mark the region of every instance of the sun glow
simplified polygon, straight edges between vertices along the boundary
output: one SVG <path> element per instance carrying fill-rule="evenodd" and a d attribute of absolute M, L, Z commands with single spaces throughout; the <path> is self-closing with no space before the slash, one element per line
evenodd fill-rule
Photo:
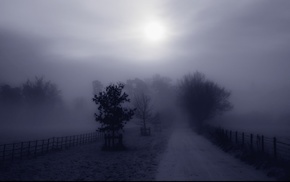
<path fill-rule="evenodd" d="M 163 25 L 159 22 L 149 22 L 149 23 L 145 25 L 144 30 L 144 34 L 146 41 L 153 42 L 158 42 L 162 41 L 166 39 L 166 29 L 164 25 Z"/>

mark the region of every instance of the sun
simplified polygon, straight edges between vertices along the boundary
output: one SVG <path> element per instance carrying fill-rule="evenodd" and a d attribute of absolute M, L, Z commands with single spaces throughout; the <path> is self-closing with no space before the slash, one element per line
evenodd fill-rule
<path fill-rule="evenodd" d="M 153 42 L 160 42 L 166 39 L 166 30 L 165 26 L 160 23 L 161 22 L 156 22 L 151 22 L 147 23 L 144 27 L 144 34 L 146 41 Z"/>

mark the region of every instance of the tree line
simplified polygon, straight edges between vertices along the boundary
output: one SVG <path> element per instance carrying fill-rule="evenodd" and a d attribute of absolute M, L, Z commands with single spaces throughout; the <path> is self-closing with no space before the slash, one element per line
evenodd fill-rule
<path fill-rule="evenodd" d="M 205 75 L 199 72 L 194 72 L 196 73 L 184 75 L 176 87 L 169 87 L 168 80 L 157 76 L 153 81 L 151 86 L 155 92 L 159 99 L 167 93 L 176 93 L 168 95 L 165 100 L 171 100 L 170 104 L 178 104 L 190 117 L 190 122 L 197 132 L 202 132 L 204 122 L 211 119 L 217 115 L 229 110 L 233 107 L 229 100 L 231 93 L 223 87 L 220 86 L 216 83 L 210 80 L 206 79 Z M 153 112 L 150 98 L 155 96 L 150 94 L 150 90 L 146 82 L 136 78 L 135 80 L 127 80 L 127 84 L 119 83 L 116 84 L 112 83 L 103 90 L 99 89 L 99 93 L 95 93 L 93 100 L 99 106 L 98 109 L 99 113 L 95 113 L 95 120 L 101 123 L 101 127 L 98 128 L 102 132 L 112 133 L 113 138 L 116 132 L 122 130 L 127 121 L 131 120 L 134 115 L 141 120 L 143 129 L 146 129 L 146 125 L 147 121 L 153 118 L 152 115 Z M 126 102 L 129 104 L 132 98 L 133 105 L 127 104 L 127 106 L 121 105 Z M 100 85 L 99 81 L 92 85 Z M 125 92 L 127 92 L 132 96 L 130 100 L 129 95 Z"/>
<path fill-rule="evenodd" d="M 111 133 L 114 135 L 122 130 L 125 124 L 133 118 L 138 119 L 144 131 L 149 127 L 148 123 L 160 123 L 160 117 L 164 120 L 162 127 L 166 127 L 173 116 L 171 115 L 177 107 L 180 107 L 184 112 L 190 116 L 190 122 L 197 132 L 201 132 L 203 128 L 203 124 L 217 115 L 229 110 L 233 107 L 229 100 L 231 92 L 212 80 L 207 79 L 203 73 L 197 71 L 184 75 L 175 85 L 170 78 L 158 75 L 158 74 L 143 80 L 138 78 L 125 80 L 127 82 L 112 83 L 105 87 L 100 81 L 96 80 L 92 82 L 93 90 L 93 100 L 98 107 L 94 115 L 96 121 L 101 123 L 99 130 L 103 132 Z M 29 108 L 57 108 L 62 105 L 62 99 L 61 92 L 56 85 L 50 81 L 45 81 L 43 77 L 37 77 L 32 81 L 28 80 L 20 86 L 14 87 L 7 84 L 0 85 L 0 107 L 2 111 L 7 110 L 19 106 L 29 106 Z M 36 113 L 32 110 L 32 114 Z"/>
<path fill-rule="evenodd" d="M 33 81 L 28 80 L 20 86 L 13 87 L 6 83 L 0 85 L 0 105 L 3 106 L 7 107 L 12 106 L 17 106 L 21 105 L 38 107 L 41 106 L 45 105 L 53 107 L 59 105 L 62 101 L 61 92 L 58 88 L 57 85 L 49 81 L 45 81 L 43 77 L 37 78 L 39 77 L 35 77 L 35 80 Z"/>

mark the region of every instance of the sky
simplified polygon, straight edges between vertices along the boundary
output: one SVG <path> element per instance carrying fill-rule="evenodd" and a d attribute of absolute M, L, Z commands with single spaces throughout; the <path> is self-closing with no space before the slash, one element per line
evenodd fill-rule
<path fill-rule="evenodd" d="M 236 110 L 250 111 L 254 110 L 290 112 L 290 14 L 290 0 L 245 0 L 241 1 L 223 0 L 122 0 L 118 1 L 108 0 L 20 0 L 0 0 L 0 82 L 7 82 L 16 85 L 23 83 L 28 78 L 32 79 L 36 76 L 42 76 L 58 85 L 65 97 L 72 98 L 92 93 L 91 82 L 96 79 L 104 83 L 123 81 L 137 77 L 144 78 L 157 74 L 170 77 L 174 80 L 180 79 L 183 75 L 197 70 L 204 73 L 209 78 L 232 91 L 232 99 Z M 151 40 L 155 35 L 146 35 L 146 27 L 153 23 L 160 25 L 162 32 L 161 40 Z"/>

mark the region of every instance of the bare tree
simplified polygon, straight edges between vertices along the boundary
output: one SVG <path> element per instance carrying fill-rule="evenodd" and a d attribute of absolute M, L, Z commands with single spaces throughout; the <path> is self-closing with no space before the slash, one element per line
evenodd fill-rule
<path fill-rule="evenodd" d="M 23 84 L 22 89 L 22 94 L 24 98 L 24 99 L 28 104 L 39 107 L 39 105 L 47 105 L 54 106 L 59 105 L 62 103 L 61 92 L 58 88 L 57 85 L 49 81 L 45 81 L 43 77 L 37 78 L 39 77 L 35 77 L 35 81 L 34 82 L 29 80 L 29 79 Z"/>
<path fill-rule="evenodd" d="M 147 121 L 152 117 L 152 112 L 150 104 L 151 99 L 150 98 L 150 97 L 143 92 L 135 96 L 134 103 L 133 102 L 135 109 L 136 107 L 135 116 L 138 118 L 142 120 L 143 128 L 144 129 L 146 130 L 147 126 L 146 125 Z"/>

